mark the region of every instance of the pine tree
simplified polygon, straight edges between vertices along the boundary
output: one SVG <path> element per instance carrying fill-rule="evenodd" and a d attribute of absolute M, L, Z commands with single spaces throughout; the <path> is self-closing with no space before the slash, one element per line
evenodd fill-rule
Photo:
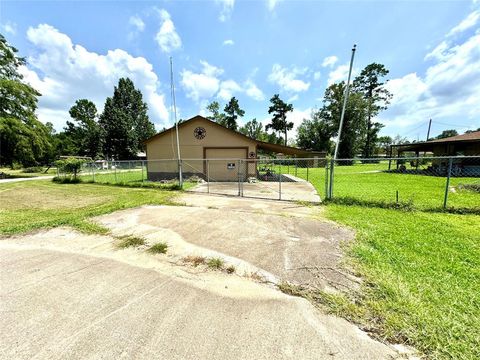
<path fill-rule="evenodd" d="M 150 121 L 147 114 L 147 104 L 143 102 L 141 91 L 135 89 L 133 82 L 128 78 L 121 78 L 117 86 L 115 87 L 113 96 L 106 99 L 105 106 L 99 122 L 104 134 L 103 149 L 104 153 L 108 158 L 123 159 L 131 159 L 136 157 L 139 150 L 143 149 L 142 142 L 154 134 L 154 126 Z"/>
<path fill-rule="evenodd" d="M 285 103 L 284 101 L 280 99 L 279 94 L 275 94 L 269 101 L 273 104 L 269 107 L 268 114 L 274 114 L 270 124 L 267 124 L 266 129 L 272 129 L 278 132 L 283 132 L 284 136 L 285 145 L 287 145 L 287 131 L 293 129 L 294 123 L 287 121 L 287 113 L 293 111 L 293 105 Z"/>
<path fill-rule="evenodd" d="M 225 127 L 236 131 L 238 127 L 237 121 L 238 117 L 243 117 L 245 113 L 245 111 L 240 108 L 239 105 L 238 100 L 234 97 L 233 96 L 227 105 L 226 105 L 224 110 L 225 112 Z"/>

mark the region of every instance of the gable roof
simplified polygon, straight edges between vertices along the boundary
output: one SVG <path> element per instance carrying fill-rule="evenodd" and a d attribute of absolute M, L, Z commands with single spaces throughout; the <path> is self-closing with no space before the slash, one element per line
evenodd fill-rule
<path fill-rule="evenodd" d="M 433 143 L 444 142 L 467 141 L 471 141 L 480 140 L 480 131 L 474 131 L 472 132 L 463 134 L 445 138 L 441 139 L 431 140 L 427 142 Z"/>
<path fill-rule="evenodd" d="M 199 115 L 193 117 L 178 124 L 178 129 L 184 126 L 190 122 L 196 120 L 200 120 L 205 121 L 214 126 L 220 127 L 223 130 L 231 133 L 235 135 L 256 143 L 258 148 L 268 151 L 272 151 L 289 155 L 310 155 L 318 153 L 293 147 L 278 144 L 274 144 L 254 139 L 243 134 L 237 131 L 232 130 L 225 127 L 209 119 Z M 174 130 L 175 130 L 175 126 L 170 128 L 162 131 L 151 137 L 142 143 L 146 144 L 157 138 L 167 134 Z"/>
<path fill-rule="evenodd" d="M 187 120 L 185 120 L 179 123 L 178 126 L 179 129 L 187 124 L 192 121 L 196 120 L 200 120 L 205 121 L 215 126 L 219 127 L 223 130 L 227 131 L 252 141 L 257 141 L 241 133 L 225 127 L 209 119 L 199 115 L 197 115 Z M 143 142 L 145 144 L 153 140 L 158 137 L 162 136 L 174 130 L 175 130 L 175 126 L 174 126 L 170 128 L 162 131 L 151 137 Z"/>
<path fill-rule="evenodd" d="M 474 132 L 463 134 L 441 139 L 438 139 L 421 142 L 417 142 L 408 144 L 403 144 L 391 145 L 401 151 L 433 151 L 434 148 L 440 146 L 451 146 L 455 144 L 464 144 L 461 146 L 469 146 L 473 144 L 480 143 L 480 131 L 474 131 Z"/>

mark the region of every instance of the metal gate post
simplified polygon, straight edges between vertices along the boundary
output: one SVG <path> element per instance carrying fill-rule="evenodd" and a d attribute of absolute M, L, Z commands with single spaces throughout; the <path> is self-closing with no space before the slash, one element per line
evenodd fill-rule
<path fill-rule="evenodd" d="M 117 183 L 117 165 L 116 167 L 115 163 L 113 163 L 114 169 L 115 183 Z"/>
<path fill-rule="evenodd" d="M 142 179 L 142 185 L 144 182 L 144 170 L 145 162 L 146 161 L 142 160 L 141 165 L 141 173 L 142 177 L 141 181 Z"/>
<path fill-rule="evenodd" d="M 446 209 L 447 205 L 448 196 L 450 179 L 451 175 L 453 159 L 451 158 L 449 158 L 449 162 L 447 174 L 447 178 L 445 192 L 444 199 L 443 208 Z"/>
<path fill-rule="evenodd" d="M 309 180 L 309 160 L 307 160 L 307 172 L 306 179 L 308 183 Z"/>

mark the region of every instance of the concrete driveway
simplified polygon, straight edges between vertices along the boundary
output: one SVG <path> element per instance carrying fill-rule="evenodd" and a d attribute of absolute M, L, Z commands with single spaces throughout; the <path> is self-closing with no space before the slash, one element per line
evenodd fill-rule
<path fill-rule="evenodd" d="M 245 272 L 258 270 L 276 277 L 285 276 L 304 281 L 306 277 L 285 270 L 286 258 L 292 267 L 302 262 L 300 255 L 315 248 L 317 253 L 334 251 L 343 236 L 351 236 L 350 232 L 330 223 L 313 224 L 318 209 L 271 201 L 263 202 L 206 196 L 210 200 L 191 194 L 181 200 L 192 206 L 168 207 L 146 207 L 119 212 L 96 219 L 113 229 L 113 234 L 142 234 L 150 245 L 165 240 L 169 246 L 167 255 L 151 255 L 141 248 L 115 249 L 112 236 L 85 235 L 66 228 L 58 228 L 27 235 L 0 239 L 0 357 L 4 359 L 120 359 L 226 359 L 390 359 L 399 356 L 392 348 L 372 339 L 354 325 L 342 319 L 324 314 L 303 299 L 285 295 L 270 285 L 253 281 Z M 184 254 L 214 255 L 223 257 L 237 266 L 234 275 L 186 266 L 179 261 Z M 319 282 L 328 286 L 331 279 L 326 276 Z M 202 203 L 202 207 L 195 206 L 196 201 Z"/>
<path fill-rule="evenodd" d="M 316 203 L 320 202 L 320 198 L 316 190 L 311 183 L 291 175 L 282 175 L 283 178 L 289 178 L 289 181 L 279 182 L 270 181 L 244 182 L 240 184 L 240 190 L 238 182 L 218 182 L 202 183 L 189 190 L 191 192 L 217 194 L 234 196 L 238 196 L 240 191 L 243 197 L 250 198 L 268 199 L 277 200 L 299 201 Z"/>

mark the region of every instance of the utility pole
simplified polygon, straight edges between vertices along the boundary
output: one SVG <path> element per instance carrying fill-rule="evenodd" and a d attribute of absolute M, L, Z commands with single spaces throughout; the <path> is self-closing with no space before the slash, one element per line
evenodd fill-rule
<path fill-rule="evenodd" d="M 180 152 L 179 137 L 177 114 L 176 108 L 175 91 L 173 73 L 173 61 L 171 56 L 170 58 L 170 62 L 171 82 L 171 91 L 172 105 L 173 109 L 176 133 L 177 151 L 178 168 L 179 174 L 179 185 L 181 189 L 183 186 L 182 165 Z"/>
<path fill-rule="evenodd" d="M 429 139 L 430 131 L 431 129 L 432 119 L 429 120 L 429 124 L 428 128 L 426 141 L 430 140 Z"/>
<path fill-rule="evenodd" d="M 352 70 L 354 59 L 356 49 L 356 45 L 354 43 L 352 50 L 349 72 L 344 96 L 344 100 L 341 115 L 338 133 L 338 136 L 335 148 L 334 156 L 334 160 L 338 159 L 337 158 L 339 146 L 341 139 L 341 134 L 343 125 L 347 102 L 348 101 L 349 93 L 350 82 Z"/>

